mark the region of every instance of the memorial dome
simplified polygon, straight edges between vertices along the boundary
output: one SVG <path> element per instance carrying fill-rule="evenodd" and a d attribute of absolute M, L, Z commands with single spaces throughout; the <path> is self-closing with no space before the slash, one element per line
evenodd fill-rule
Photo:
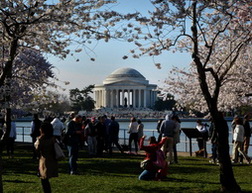
<path fill-rule="evenodd" d="M 113 84 L 128 81 L 134 83 L 141 84 L 145 85 L 149 83 L 148 82 L 144 76 L 139 72 L 136 70 L 132 68 L 119 68 L 110 74 L 103 82 L 103 84 Z"/>

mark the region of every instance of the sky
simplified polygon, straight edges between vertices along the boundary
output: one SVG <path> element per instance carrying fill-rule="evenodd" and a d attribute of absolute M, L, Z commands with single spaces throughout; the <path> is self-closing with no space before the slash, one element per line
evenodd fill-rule
<path fill-rule="evenodd" d="M 163 87 L 163 83 L 166 78 L 168 78 L 168 74 L 172 67 L 173 66 L 185 66 L 189 64 L 191 60 L 190 54 L 186 53 L 179 53 L 165 52 L 160 56 L 155 59 L 155 63 L 161 63 L 161 69 L 157 69 L 155 65 L 152 57 L 144 56 L 138 59 L 132 58 L 129 53 L 130 49 L 134 49 L 136 47 L 128 43 L 117 40 L 110 40 L 107 44 L 103 41 L 98 42 L 97 46 L 95 47 L 94 52 L 95 61 L 91 61 L 89 56 L 83 51 L 74 56 L 68 56 L 66 59 L 62 60 L 56 57 L 50 56 L 47 60 L 55 66 L 54 73 L 62 81 L 68 81 L 71 83 L 66 86 L 60 82 L 58 84 L 66 89 L 66 92 L 59 91 L 67 95 L 69 94 L 69 89 L 73 89 L 77 88 L 81 89 L 92 84 L 102 84 L 103 80 L 114 71 L 119 68 L 126 67 L 134 68 L 138 71 L 148 80 L 150 84 L 156 84 L 160 87 Z M 114 8 L 121 12 L 133 12 L 137 10 L 146 13 L 147 10 L 152 8 L 150 5 L 148 0 L 119 0 L 119 3 Z M 126 61 L 121 58 L 125 55 L 130 55 Z M 75 61 L 79 58 L 79 62 Z"/>

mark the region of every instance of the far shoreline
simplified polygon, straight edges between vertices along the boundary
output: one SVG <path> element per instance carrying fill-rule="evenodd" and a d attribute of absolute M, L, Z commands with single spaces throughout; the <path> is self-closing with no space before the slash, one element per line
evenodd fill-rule
<path fill-rule="evenodd" d="M 207 122 L 210 120 L 203 118 L 196 117 L 193 117 L 189 118 L 180 118 L 181 122 L 195 122 L 199 119 L 205 122 Z M 158 118 L 138 118 L 143 122 L 156 122 L 160 119 Z M 23 117 L 25 118 L 20 118 L 16 119 L 16 122 L 31 122 L 32 120 L 32 118 L 28 117 Z M 130 122 L 130 118 L 116 118 L 116 121 L 121 122 Z M 225 120 L 227 121 L 231 121 L 234 119 L 231 117 L 225 117 Z"/>

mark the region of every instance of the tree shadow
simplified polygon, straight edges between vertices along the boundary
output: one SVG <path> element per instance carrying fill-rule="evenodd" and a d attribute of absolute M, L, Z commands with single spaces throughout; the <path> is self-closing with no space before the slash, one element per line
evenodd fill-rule
<path fill-rule="evenodd" d="M 10 183 L 19 183 L 30 184 L 34 184 L 35 182 L 30 181 L 16 180 L 3 180 L 3 182 Z"/>

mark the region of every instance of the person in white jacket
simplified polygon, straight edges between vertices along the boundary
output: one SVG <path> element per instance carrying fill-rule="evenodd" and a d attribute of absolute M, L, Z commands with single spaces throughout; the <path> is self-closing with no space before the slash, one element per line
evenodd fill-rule
<path fill-rule="evenodd" d="M 238 161 L 238 152 L 240 153 L 247 162 L 249 165 L 251 161 L 247 154 L 244 152 L 242 146 L 243 148 L 244 135 L 244 131 L 243 122 L 241 118 L 238 118 L 235 123 L 236 125 L 234 129 L 233 138 L 234 143 L 233 144 L 232 159 L 232 163 L 237 163 Z"/>
<path fill-rule="evenodd" d="M 53 127 L 53 136 L 57 139 L 58 139 L 59 142 L 61 142 L 61 140 L 62 132 L 65 127 L 65 125 L 59 120 L 60 119 L 56 117 L 56 119 L 55 117 L 51 123 Z"/>

